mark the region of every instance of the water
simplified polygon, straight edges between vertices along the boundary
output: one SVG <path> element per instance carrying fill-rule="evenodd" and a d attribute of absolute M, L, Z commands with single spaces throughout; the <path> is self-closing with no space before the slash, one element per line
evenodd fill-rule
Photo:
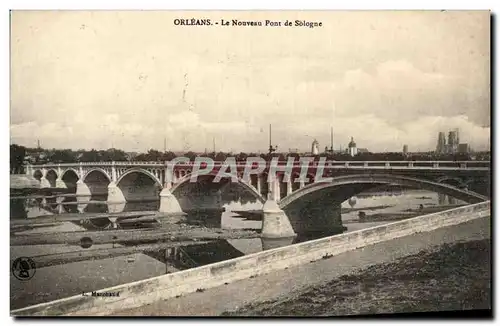
<path fill-rule="evenodd" d="M 88 259 L 38 268 L 34 277 L 28 281 L 19 281 L 11 274 L 11 308 L 15 309 L 30 305 L 97 290 L 108 287 L 161 275 L 175 271 L 233 258 L 261 251 L 269 247 L 262 239 L 232 239 L 185 247 L 175 250 L 145 250 L 140 252 L 101 259 Z M 347 201 L 342 204 L 342 219 L 349 232 L 387 223 L 389 221 L 360 221 L 359 213 L 364 211 L 366 215 L 379 214 L 405 214 L 407 210 L 418 210 L 436 207 L 444 209 L 450 205 L 463 204 L 429 191 L 410 190 L 406 191 L 381 192 L 372 194 L 360 195 L 354 200 Z M 103 213 L 115 210 L 116 206 L 106 204 L 103 197 L 87 198 L 84 203 L 73 196 L 67 196 L 62 199 L 54 197 L 31 199 L 11 199 L 11 219 L 66 213 L 81 213 L 83 218 L 88 213 Z M 220 217 L 215 216 L 219 227 L 226 229 L 250 229 L 261 230 L 262 222 L 235 216 L 233 210 L 260 210 L 262 204 L 233 196 L 226 199 L 225 210 Z M 35 246 L 11 246 L 11 260 L 21 256 L 36 258 L 44 255 L 86 251 L 79 246 L 67 245 L 37 245 Z M 59 232 L 82 231 L 86 229 L 77 223 L 65 222 L 60 224 L 23 231 L 16 234 L 25 234 L 45 232 Z M 124 211 L 157 210 L 160 202 L 123 203 L 120 208 Z M 123 244 L 94 245 L 88 250 L 122 248 Z"/>

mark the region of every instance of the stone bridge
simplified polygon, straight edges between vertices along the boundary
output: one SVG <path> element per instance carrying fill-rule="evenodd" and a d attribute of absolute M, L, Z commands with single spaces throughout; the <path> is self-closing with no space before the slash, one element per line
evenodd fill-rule
<path fill-rule="evenodd" d="M 448 195 L 472 203 L 488 200 L 490 188 L 490 162 L 480 161 L 373 161 L 366 162 L 353 161 L 309 162 L 306 168 L 307 179 L 299 179 L 304 163 L 295 162 L 288 181 L 283 171 L 277 171 L 275 180 L 269 182 L 268 175 L 271 170 L 269 164 L 259 174 L 251 174 L 248 182 L 243 180 L 246 162 L 236 162 L 236 171 L 231 174 L 225 173 L 219 182 L 213 182 L 220 170 L 227 171 L 224 162 L 215 162 L 212 172 L 207 174 L 197 173 L 193 162 L 177 163 L 171 171 L 167 167 L 168 162 L 117 162 L 29 165 L 25 172 L 41 181 L 41 188 L 65 188 L 77 196 L 90 199 L 95 196 L 106 197 L 108 202 L 123 208 L 126 202 L 160 200 L 160 212 L 171 213 L 198 211 L 223 211 L 221 195 L 229 187 L 238 187 L 263 204 L 263 226 L 262 233 L 265 238 L 293 236 L 298 233 L 334 230 L 341 227 L 340 206 L 343 201 L 359 193 L 381 185 L 397 185 L 428 190 Z M 318 180 L 318 176 L 331 179 L 326 182 Z M 283 167 L 288 163 L 280 162 L 278 167 Z M 190 182 L 193 176 L 197 176 L 196 182 Z"/>

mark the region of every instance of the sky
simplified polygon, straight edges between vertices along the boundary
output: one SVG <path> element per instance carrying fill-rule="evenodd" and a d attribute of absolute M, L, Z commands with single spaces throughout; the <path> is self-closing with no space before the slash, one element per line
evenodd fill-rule
<path fill-rule="evenodd" d="M 459 128 L 461 142 L 467 142 L 476 150 L 488 148 L 490 132 L 490 14 L 486 11 L 317 11 L 248 12 L 146 11 L 12 11 L 11 16 L 11 97 L 10 120 L 11 142 L 34 148 L 39 140 L 43 148 L 102 149 L 113 147 L 129 151 L 163 150 L 165 140 L 168 149 L 176 151 L 212 151 L 214 142 L 217 151 L 249 152 L 266 151 L 269 145 L 269 124 L 273 124 L 272 141 L 282 152 L 290 149 L 309 150 L 313 139 L 318 139 L 321 148 L 330 145 L 330 127 L 334 132 L 334 148 L 345 148 L 352 136 L 358 146 L 374 152 L 401 151 L 405 143 L 411 152 L 436 149 L 438 132 Z M 322 27 L 177 26 L 173 20 L 191 18 L 212 20 L 273 21 L 300 20 L 322 22 Z"/>

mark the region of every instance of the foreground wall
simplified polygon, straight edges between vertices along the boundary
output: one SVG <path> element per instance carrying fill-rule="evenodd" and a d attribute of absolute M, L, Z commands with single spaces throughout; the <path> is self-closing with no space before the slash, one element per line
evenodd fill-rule
<path fill-rule="evenodd" d="M 312 260 L 317 260 L 326 255 L 334 255 L 365 246 L 420 232 L 424 232 L 461 223 L 483 217 L 490 216 L 490 201 L 417 217 L 366 229 L 261 252 L 226 261 L 126 284 L 104 289 L 97 292 L 120 292 L 119 297 L 96 297 L 79 295 L 12 311 L 11 315 L 108 315 L 118 311 L 140 306 L 202 289 L 218 286 L 225 283 L 247 278 L 292 266 L 308 263 Z"/>

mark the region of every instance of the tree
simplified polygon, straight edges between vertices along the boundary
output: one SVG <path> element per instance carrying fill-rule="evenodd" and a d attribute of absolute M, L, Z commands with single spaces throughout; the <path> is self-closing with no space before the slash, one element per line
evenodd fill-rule
<path fill-rule="evenodd" d="M 101 160 L 99 152 L 94 149 L 91 149 L 93 150 L 83 152 L 82 155 L 79 160 L 81 161 L 79 162 L 98 162 Z"/>
<path fill-rule="evenodd" d="M 24 158 L 26 155 L 26 149 L 24 146 L 20 146 L 15 144 L 11 144 L 13 145 L 10 145 L 10 173 L 14 174 L 18 174 L 23 173 L 23 168 Z"/>
<path fill-rule="evenodd" d="M 55 150 L 49 158 L 50 161 L 56 163 L 72 163 L 76 162 L 76 153 L 75 153 L 70 149 L 65 149 L 61 150 Z"/>
<path fill-rule="evenodd" d="M 157 150 L 151 149 L 148 151 L 147 158 L 148 156 L 148 161 L 161 161 L 162 157 L 162 153 Z"/>
<path fill-rule="evenodd" d="M 107 150 L 105 156 L 106 154 L 110 162 L 111 161 L 127 161 L 128 159 L 127 154 L 123 151 L 118 149 L 112 148 Z"/>
<path fill-rule="evenodd" d="M 236 160 L 237 161 L 241 161 L 243 162 L 247 160 L 248 156 L 246 153 L 241 152 L 235 156 Z"/>
<path fill-rule="evenodd" d="M 220 162 L 218 161 L 225 161 L 228 155 L 226 153 L 220 152 L 215 156 L 214 161 Z"/>
<path fill-rule="evenodd" d="M 247 157 L 259 157 L 259 154 L 252 152 L 250 153 L 248 153 Z"/>
<path fill-rule="evenodd" d="M 197 156 L 197 154 L 191 151 L 190 151 L 186 153 L 182 156 L 189 158 L 191 160 L 189 161 L 194 161 Z"/>
<path fill-rule="evenodd" d="M 135 158 L 134 161 L 143 162 L 148 161 L 148 157 L 147 154 L 141 153 L 142 154 L 138 154 Z"/>
<path fill-rule="evenodd" d="M 177 157 L 176 154 L 171 151 L 167 151 L 169 152 L 164 153 L 162 157 L 162 161 L 170 161 Z"/>

